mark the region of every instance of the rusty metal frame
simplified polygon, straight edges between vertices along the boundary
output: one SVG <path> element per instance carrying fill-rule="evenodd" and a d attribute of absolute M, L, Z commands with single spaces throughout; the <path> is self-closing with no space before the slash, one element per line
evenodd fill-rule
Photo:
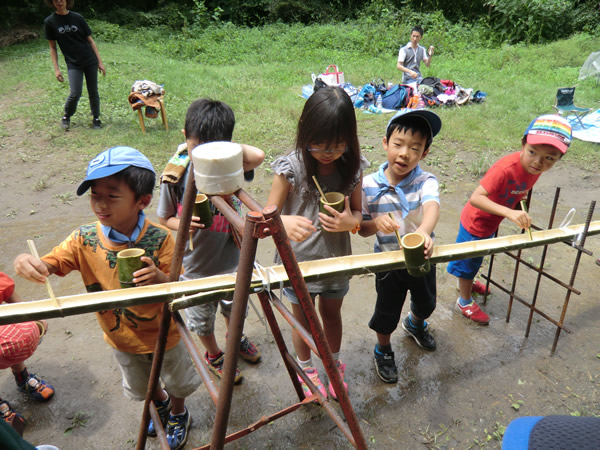
<path fill-rule="evenodd" d="M 592 201 L 589 207 L 587 216 L 583 231 L 579 237 L 578 241 L 571 244 L 564 242 L 576 250 L 576 255 L 568 284 L 547 272 L 544 268 L 549 244 L 543 246 L 540 262 L 538 268 L 521 258 L 522 250 L 518 250 L 516 254 L 509 252 L 503 253 L 516 261 L 512 281 L 509 288 L 494 280 L 492 276 L 493 263 L 496 255 L 491 254 L 487 275 L 481 275 L 486 281 L 486 293 L 483 297 L 483 304 L 486 304 L 490 285 L 492 285 L 509 296 L 506 319 L 509 323 L 514 299 L 530 309 L 526 328 L 525 337 L 529 337 L 534 314 L 537 314 L 554 325 L 556 329 L 551 351 L 552 356 L 555 352 L 561 331 L 572 333 L 564 324 L 567 308 L 572 294 L 581 295 L 580 291 L 574 287 L 575 280 L 582 254 L 592 255 L 592 252 L 584 248 L 584 247 L 596 202 Z M 557 320 L 541 310 L 537 305 L 538 295 L 542 277 L 567 290 L 561 310 L 560 318 Z M 516 294 L 517 283 L 520 265 L 537 273 L 533 295 L 530 301 Z M 556 187 L 547 229 L 553 228 L 561 187 Z M 526 203 L 528 210 L 531 200 L 532 192 L 530 189 Z M 535 230 L 542 230 L 539 226 L 531 225 Z"/>
<path fill-rule="evenodd" d="M 153 394 L 157 388 L 171 319 L 172 317 L 196 368 L 216 407 L 211 443 L 199 448 L 223 448 L 225 444 L 240 438 L 275 420 L 292 412 L 302 406 L 317 403 L 321 405 L 352 445 L 360 449 L 367 449 L 367 444 L 334 361 L 314 306 L 276 207 L 263 208 L 242 189 L 234 194 L 250 209 L 244 221 L 232 207 L 231 197 L 210 196 L 210 199 L 231 224 L 236 239 L 241 249 L 227 340 L 223 370 L 219 389 L 213 384 L 200 352 L 178 311 L 170 312 L 168 301 L 164 305 L 138 437 L 137 449 L 145 448 L 148 423 L 151 416 L 154 422 L 161 448 L 168 448 L 165 434 L 152 401 Z M 269 236 L 273 238 L 292 286 L 307 319 L 308 330 L 304 329 L 273 292 L 258 291 L 260 303 L 299 401 L 288 407 L 269 416 L 264 416 L 246 428 L 226 436 L 233 391 L 235 374 L 248 301 L 258 240 Z M 323 396 L 306 375 L 287 348 L 271 305 L 275 307 L 320 358 L 338 399 L 345 421 L 340 416 L 327 398 Z M 188 177 L 170 274 L 170 281 L 177 281 L 181 268 L 183 255 L 188 238 L 193 200 L 196 192 L 194 177 Z M 305 398 L 298 376 L 306 383 L 313 395 Z"/>

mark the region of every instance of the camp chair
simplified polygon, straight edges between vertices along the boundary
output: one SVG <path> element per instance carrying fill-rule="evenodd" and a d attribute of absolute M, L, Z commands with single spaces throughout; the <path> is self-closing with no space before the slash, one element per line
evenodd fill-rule
<path fill-rule="evenodd" d="M 582 108 L 578 107 L 573 104 L 575 91 L 575 87 L 570 88 L 559 88 L 557 92 L 556 98 L 556 102 L 554 106 L 558 113 L 562 115 L 563 113 L 567 114 L 572 113 L 576 118 L 579 122 L 582 128 L 585 128 L 581 119 L 593 110 L 590 108 Z"/>

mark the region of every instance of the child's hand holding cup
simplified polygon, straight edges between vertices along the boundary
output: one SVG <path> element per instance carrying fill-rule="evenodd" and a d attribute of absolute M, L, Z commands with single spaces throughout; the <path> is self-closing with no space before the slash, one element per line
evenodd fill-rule
<path fill-rule="evenodd" d="M 128 248 L 117 253 L 117 258 L 118 276 L 121 288 L 126 288 L 135 287 L 133 280 L 135 278 L 133 274 L 148 265 L 140 259 L 146 254 L 145 249 L 135 248 Z"/>

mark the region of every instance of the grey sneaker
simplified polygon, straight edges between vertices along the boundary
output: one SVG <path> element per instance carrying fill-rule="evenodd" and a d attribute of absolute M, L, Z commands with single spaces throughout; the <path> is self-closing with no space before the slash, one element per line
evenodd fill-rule
<path fill-rule="evenodd" d="M 61 126 L 64 130 L 68 131 L 70 128 L 70 118 L 64 115 L 61 121 Z"/>

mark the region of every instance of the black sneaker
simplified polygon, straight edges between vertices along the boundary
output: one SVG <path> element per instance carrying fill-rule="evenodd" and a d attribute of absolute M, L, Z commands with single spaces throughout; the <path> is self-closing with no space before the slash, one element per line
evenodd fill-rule
<path fill-rule="evenodd" d="M 385 352 L 379 352 L 376 344 L 374 351 L 374 359 L 376 371 L 380 379 L 386 383 L 395 383 L 398 381 L 398 377 L 396 365 L 393 351 Z"/>
<path fill-rule="evenodd" d="M 67 131 L 70 129 L 70 118 L 66 116 L 63 116 L 61 123 L 62 128 Z"/>
<path fill-rule="evenodd" d="M 170 397 L 163 401 L 154 401 L 155 406 L 157 410 L 162 423 L 163 429 L 167 423 L 172 406 Z M 150 419 L 147 434 L 152 437 L 157 435 L 156 429 L 154 423 L 152 419 Z"/>
<path fill-rule="evenodd" d="M 93 119 L 93 128 L 96 129 L 100 129 L 102 128 L 102 124 L 101 120 L 97 117 L 96 117 L 94 118 Z"/>
<path fill-rule="evenodd" d="M 422 348 L 432 351 L 436 349 L 436 344 L 435 340 L 428 330 L 428 326 L 426 322 L 423 328 L 417 328 L 412 325 L 409 320 L 409 315 L 402 322 L 402 327 L 408 335 L 414 338 L 417 344 Z"/>

